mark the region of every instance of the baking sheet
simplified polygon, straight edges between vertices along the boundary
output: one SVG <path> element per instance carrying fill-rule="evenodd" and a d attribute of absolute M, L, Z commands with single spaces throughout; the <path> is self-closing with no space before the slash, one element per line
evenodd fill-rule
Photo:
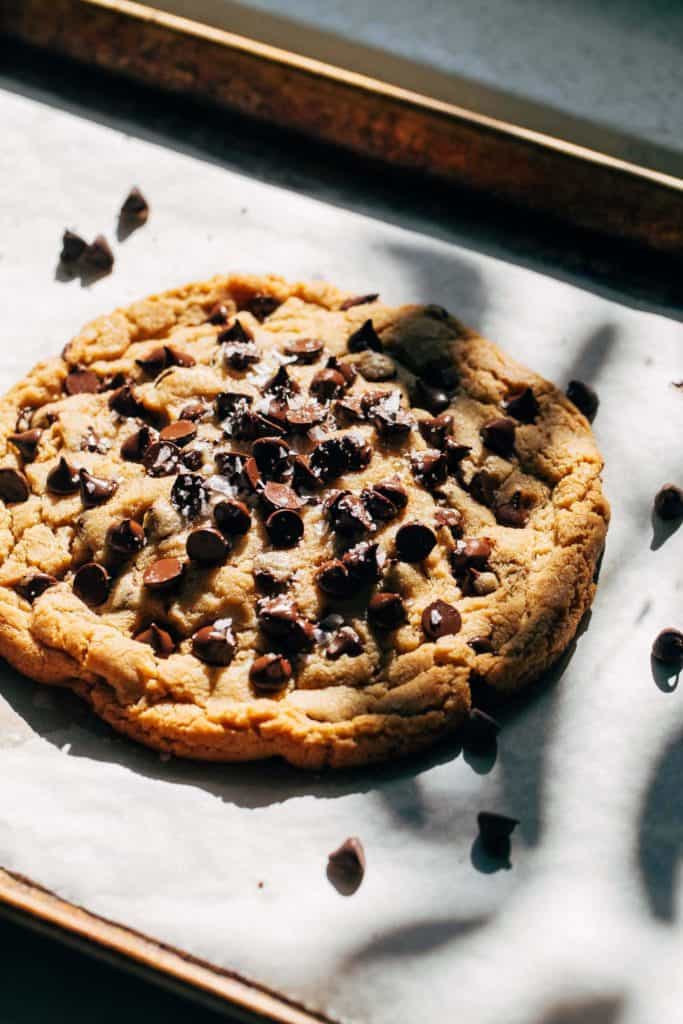
<path fill-rule="evenodd" d="M 425 300 L 442 303 L 536 369 L 562 384 L 575 375 L 593 382 L 602 397 L 595 431 L 607 459 L 606 487 L 615 512 L 592 619 L 572 655 L 544 686 L 509 707 L 496 758 L 473 758 L 452 744 L 402 765 L 320 778 L 278 765 L 204 766 L 163 759 L 113 735 L 70 696 L 36 686 L 4 668 L 0 677 L 0 862 L 92 911 L 263 983 L 337 1019 L 365 1024 L 444 1020 L 457 1013 L 467 1024 L 565 1022 L 570 1009 L 582 1021 L 662 1022 L 681 1000 L 679 876 L 683 813 L 679 796 L 683 702 L 672 681 L 650 667 L 649 643 L 660 627 L 680 621 L 683 610 L 682 529 L 665 539 L 650 522 L 651 497 L 665 479 L 682 480 L 680 441 L 683 395 L 669 383 L 683 376 L 683 341 L 680 324 L 636 311 L 511 265 L 278 189 L 17 95 L 0 93 L 5 145 L 0 153 L 0 271 L 4 314 L 0 386 L 4 389 L 41 357 L 54 353 L 87 318 L 153 291 L 224 270 L 280 271 L 291 277 L 328 278 L 359 292 L 379 290 L 388 301 Z M 54 278 L 62 227 L 114 237 L 117 206 L 134 181 L 148 194 L 153 208 L 149 224 L 116 246 L 115 274 L 88 287 Z M 368 859 L 367 877 L 356 895 L 344 898 L 326 880 L 326 854 L 350 833 L 362 836 Z M 479 809 L 509 812 L 521 819 L 507 870 L 483 857 L 474 841 Z"/>

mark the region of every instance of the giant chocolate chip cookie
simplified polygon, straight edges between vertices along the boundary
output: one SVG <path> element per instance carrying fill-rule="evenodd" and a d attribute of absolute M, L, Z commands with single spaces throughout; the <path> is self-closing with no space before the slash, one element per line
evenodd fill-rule
<path fill-rule="evenodd" d="M 554 386 L 519 365 L 437 306 L 386 307 L 373 295 L 351 297 L 328 285 L 289 284 L 279 278 L 219 277 L 144 300 L 90 323 L 57 358 L 39 365 L 0 402 L 0 653 L 36 681 L 73 687 L 112 726 L 153 747 L 197 759 L 238 760 L 278 755 L 306 767 L 356 765 L 422 748 L 458 725 L 469 709 L 471 675 L 500 690 L 512 690 L 536 678 L 566 648 L 594 594 L 594 572 L 605 538 L 609 510 L 600 485 L 601 459 L 585 417 Z"/>

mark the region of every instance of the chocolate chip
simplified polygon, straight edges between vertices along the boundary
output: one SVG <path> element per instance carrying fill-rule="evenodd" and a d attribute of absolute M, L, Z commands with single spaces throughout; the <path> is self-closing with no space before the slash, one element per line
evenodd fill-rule
<path fill-rule="evenodd" d="M 342 424 L 353 423 L 365 419 L 365 414 L 363 410 L 361 396 L 349 396 L 348 394 L 342 398 L 335 401 L 334 406 L 334 411 L 335 415 Z"/>
<path fill-rule="evenodd" d="M 503 403 L 503 407 L 509 416 L 513 417 L 520 422 L 529 423 L 533 422 L 538 414 L 539 410 L 539 405 L 533 391 L 530 387 L 525 387 L 511 393 Z"/>
<path fill-rule="evenodd" d="M 151 590 L 163 592 L 170 589 L 179 583 L 183 575 L 184 568 L 181 562 L 176 557 L 167 557 L 156 561 L 147 567 L 143 575 L 143 584 Z"/>
<path fill-rule="evenodd" d="M 247 332 L 239 319 L 235 319 L 231 326 L 218 334 L 217 338 L 217 342 L 221 344 L 228 343 L 236 343 L 246 345 L 253 344 L 253 339 L 251 334 Z"/>
<path fill-rule="evenodd" d="M 62 241 L 62 247 L 60 255 L 60 260 L 63 264 L 68 265 L 77 263 L 83 255 L 87 244 L 82 237 L 68 229 L 63 232 Z"/>
<path fill-rule="evenodd" d="M 152 621 L 148 626 L 133 637 L 135 641 L 147 644 L 152 647 L 155 654 L 159 657 L 165 658 L 172 654 L 175 649 L 175 643 L 171 634 L 156 623 Z"/>
<path fill-rule="evenodd" d="M 507 852 L 510 838 L 515 828 L 519 823 L 518 819 L 491 812 L 479 812 L 478 817 L 479 836 L 483 846 L 488 852 L 498 856 Z"/>
<path fill-rule="evenodd" d="M 280 301 L 273 296 L 267 294 L 259 293 L 253 296 L 246 305 L 247 309 L 255 318 L 261 322 L 273 313 L 280 305 Z"/>
<path fill-rule="evenodd" d="M 424 609 L 421 618 L 421 624 L 423 631 L 429 640 L 435 641 L 441 637 L 458 633 L 462 624 L 461 616 L 457 609 L 441 599 L 437 599 Z"/>
<path fill-rule="evenodd" d="M 174 345 L 164 345 L 166 356 L 167 367 L 175 366 L 183 368 L 189 368 L 196 365 L 196 361 L 193 356 L 184 350 Z"/>
<path fill-rule="evenodd" d="M 332 369 L 322 369 L 315 374 L 311 381 L 309 388 L 311 393 L 317 398 L 322 401 L 329 401 L 342 395 L 346 388 L 346 381 L 343 375 L 339 371 Z"/>
<path fill-rule="evenodd" d="M 39 597 L 49 588 L 58 582 L 54 576 L 43 572 L 35 572 L 26 575 L 16 584 L 14 588 L 18 594 L 26 600 L 32 603 Z"/>
<path fill-rule="evenodd" d="M 115 390 L 127 383 L 131 383 L 131 380 L 123 372 L 117 372 L 112 375 L 107 375 L 101 379 L 99 390 L 102 392 Z"/>
<path fill-rule="evenodd" d="M 515 491 L 510 500 L 497 504 L 494 509 L 494 513 L 497 521 L 500 525 L 516 528 L 523 528 L 528 522 L 530 511 L 527 501 L 523 497 L 520 491 Z"/>
<path fill-rule="evenodd" d="M 252 663 L 250 671 L 250 681 L 257 692 L 269 693 L 278 691 L 288 682 L 292 675 L 292 669 L 289 660 L 281 654 L 268 653 L 258 658 Z"/>
<path fill-rule="evenodd" d="M 229 535 L 243 535 L 251 528 L 251 514 L 246 504 L 236 499 L 228 499 L 218 502 L 213 511 L 215 522 L 222 533 Z"/>
<path fill-rule="evenodd" d="M 200 475 L 189 473 L 184 473 L 177 476 L 171 489 L 170 496 L 171 503 L 178 513 L 188 519 L 195 519 L 205 511 L 207 502 L 207 494 L 203 479 Z"/>
<path fill-rule="evenodd" d="M 83 468 L 79 472 L 79 481 L 82 501 L 85 508 L 90 509 L 100 505 L 107 501 L 114 494 L 118 486 L 117 481 L 100 478 L 93 475 L 87 470 Z"/>
<path fill-rule="evenodd" d="M 652 656 L 658 660 L 679 667 L 683 667 L 683 633 L 679 630 L 672 627 L 661 631 L 656 638 L 652 646 Z"/>
<path fill-rule="evenodd" d="M 469 446 L 458 443 L 454 439 L 447 437 L 445 441 L 445 450 L 449 472 L 459 477 L 461 470 L 461 462 L 470 454 L 471 450 Z M 485 474 L 488 472 L 483 470 L 480 472 Z"/>
<path fill-rule="evenodd" d="M 297 491 L 309 492 L 318 489 L 321 485 L 321 481 L 313 471 L 306 456 L 298 455 L 292 456 L 293 478 L 293 485 Z"/>
<path fill-rule="evenodd" d="M 225 618 L 217 621 L 198 630 L 192 637 L 192 652 L 200 660 L 208 664 L 216 666 L 227 666 L 232 660 L 237 646 L 231 619 Z"/>
<path fill-rule="evenodd" d="M 590 385 L 578 380 L 573 380 L 569 382 L 566 392 L 568 398 L 591 423 L 594 419 L 599 406 L 599 399 L 596 392 Z"/>
<path fill-rule="evenodd" d="M 381 551 L 378 544 L 363 541 L 350 548 L 343 556 L 343 562 L 349 573 L 350 583 L 355 590 L 362 586 L 375 582 L 379 579 L 385 556 L 383 551 Z"/>
<path fill-rule="evenodd" d="M 351 493 L 347 491 L 342 491 L 334 495 L 330 501 L 326 502 L 326 513 L 332 530 L 343 535 L 352 535 L 356 533 L 370 530 L 373 526 L 372 520 L 360 496 Z"/>
<path fill-rule="evenodd" d="M 247 411 L 252 404 L 253 400 L 252 396 L 237 392 L 220 392 L 215 399 L 215 412 L 217 417 L 220 421 L 232 418 Z"/>
<path fill-rule="evenodd" d="M 172 442 L 179 447 L 183 447 L 195 438 L 197 433 L 197 429 L 191 421 L 185 420 L 178 420 L 169 424 L 160 431 L 159 438 L 161 442 Z"/>
<path fill-rule="evenodd" d="M 358 368 L 363 378 L 369 382 L 380 382 L 390 380 L 395 378 L 397 372 L 396 365 L 392 358 L 382 353 L 369 350 L 362 353 L 358 361 Z"/>
<path fill-rule="evenodd" d="M 320 589 L 326 594 L 339 599 L 345 599 L 352 594 L 355 588 L 350 578 L 348 568 L 341 559 L 333 559 L 322 564 L 316 574 L 316 582 Z"/>
<path fill-rule="evenodd" d="M 409 433 L 413 425 L 413 421 L 407 412 L 400 407 L 401 395 L 399 391 L 381 392 L 379 398 L 377 391 L 361 397 L 361 406 L 379 434 L 385 437 L 395 437 L 399 438 Z"/>
<path fill-rule="evenodd" d="M 378 592 L 372 596 L 368 605 L 368 619 L 372 626 L 384 630 L 394 630 L 406 621 L 406 612 L 403 600 L 399 594 L 388 592 Z"/>
<path fill-rule="evenodd" d="M 71 494 L 78 490 L 80 483 L 79 472 L 62 456 L 55 467 L 47 474 L 46 483 L 47 490 L 51 493 L 61 496 Z"/>
<path fill-rule="evenodd" d="M 229 308 L 222 302 L 218 301 L 213 306 L 209 312 L 207 319 L 208 322 L 214 325 L 221 325 L 227 322 L 231 314 Z"/>
<path fill-rule="evenodd" d="M 363 652 L 363 645 L 359 636 L 353 628 L 349 626 L 343 626 L 334 634 L 325 650 L 325 657 L 329 660 L 336 660 L 345 655 L 351 657 L 357 657 Z"/>
<path fill-rule="evenodd" d="M 468 641 L 468 644 L 475 653 L 480 654 L 492 653 L 494 648 L 491 639 L 488 637 L 479 636 L 473 638 Z"/>
<path fill-rule="evenodd" d="M 259 351 L 253 343 L 231 343 L 223 347 L 223 358 L 225 366 L 239 372 L 245 371 L 252 365 L 260 361 L 260 356 Z"/>
<path fill-rule="evenodd" d="M 99 390 L 100 380 L 98 376 L 93 371 L 87 370 L 74 370 L 68 373 L 64 381 L 64 389 L 69 396 L 85 393 L 95 393 Z"/>
<path fill-rule="evenodd" d="M 168 365 L 166 349 L 162 346 L 157 346 L 144 356 L 135 360 L 136 364 L 140 366 L 146 373 L 152 376 L 158 376 Z"/>
<path fill-rule="evenodd" d="M 435 511 L 434 520 L 437 529 L 447 528 L 450 532 L 453 538 L 457 538 L 461 535 L 463 518 L 461 513 L 457 510 L 452 508 L 440 508 Z"/>
<path fill-rule="evenodd" d="M 355 364 L 349 361 L 343 362 L 335 356 L 330 356 L 326 363 L 326 368 L 340 373 L 344 379 L 348 388 L 352 385 L 356 378 L 358 373 Z"/>
<path fill-rule="evenodd" d="M 470 709 L 468 720 L 465 729 L 465 744 L 472 749 L 485 749 L 494 746 L 501 727 L 499 722 L 493 717 L 478 708 Z"/>
<path fill-rule="evenodd" d="M 254 578 L 257 588 L 270 596 L 283 591 L 290 583 L 292 576 L 292 571 L 289 565 L 287 557 L 284 552 L 276 552 L 268 551 L 254 557 L 253 572 Z"/>
<path fill-rule="evenodd" d="M 371 460 L 372 456 L 372 449 L 370 445 L 365 443 L 364 438 L 360 435 L 350 433 L 345 435 L 341 439 L 341 446 L 346 462 L 347 469 L 352 472 L 358 472 L 367 467 Z"/>
<path fill-rule="evenodd" d="M 416 480 L 429 490 L 433 490 L 446 481 L 448 468 L 445 454 L 439 450 L 429 449 L 411 454 L 410 460 L 412 472 Z"/>
<path fill-rule="evenodd" d="M 399 511 L 406 507 L 408 500 L 408 494 L 406 489 L 397 477 L 377 483 L 372 489 L 393 503 Z"/>
<path fill-rule="evenodd" d="M 321 340 L 313 338 L 299 338 L 287 343 L 284 348 L 285 353 L 295 359 L 298 364 L 307 364 L 314 363 L 319 358 L 323 351 L 324 345 Z"/>
<path fill-rule="evenodd" d="M 274 375 L 264 386 L 264 392 L 275 396 L 282 401 L 286 401 L 290 396 L 296 394 L 300 389 L 297 381 L 291 377 L 285 365 L 281 365 Z"/>
<path fill-rule="evenodd" d="M 230 545 L 222 533 L 213 527 L 198 527 L 189 533 L 186 543 L 186 550 L 189 558 L 203 565 L 217 565 L 223 563 L 230 551 Z"/>
<path fill-rule="evenodd" d="M 439 416 L 418 421 L 418 427 L 424 439 L 431 448 L 444 449 L 447 436 L 452 433 L 453 425 L 453 417 L 448 414 L 444 413 Z"/>
<path fill-rule="evenodd" d="M 140 190 L 137 186 L 132 186 L 120 209 L 119 216 L 122 220 L 132 224 L 141 225 L 147 221 L 150 212 L 148 202 Z"/>
<path fill-rule="evenodd" d="M 353 296 L 348 298 L 342 302 L 339 308 L 342 312 L 357 306 L 367 304 L 375 301 L 379 298 L 379 293 L 372 293 L 365 295 Z"/>
<path fill-rule="evenodd" d="M 158 441 L 149 445 L 145 452 L 142 460 L 147 474 L 153 477 L 159 477 L 173 475 L 178 471 L 178 464 L 180 457 L 180 450 L 177 445 L 169 441 Z"/>
<path fill-rule="evenodd" d="M 115 412 L 124 417 L 135 417 L 148 415 L 148 411 L 136 396 L 131 384 L 125 384 L 111 393 L 108 404 L 110 409 Z"/>
<path fill-rule="evenodd" d="M 281 482 L 291 477 L 293 473 L 293 468 L 290 463 L 290 449 L 286 442 L 276 437 L 266 437 L 255 440 L 252 452 L 260 473 L 264 480 L 279 481 Z"/>
<path fill-rule="evenodd" d="M 30 462 L 35 458 L 42 431 L 36 427 L 9 435 L 8 440 L 17 448 L 25 462 Z"/>
<path fill-rule="evenodd" d="M 683 490 L 674 484 L 668 483 L 661 488 L 656 495 L 654 501 L 654 508 L 657 515 L 664 520 L 674 520 L 683 517 Z"/>
<path fill-rule="evenodd" d="M 480 433 L 483 443 L 491 450 L 503 457 L 509 457 L 514 450 L 516 423 L 511 417 L 501 417 L 490 420 L 482 426 Z"/>
<path fill-rule="evenodd" d="M 450 400 L 446 391 L 441 388 L 428 383 L 420 377 L 417 377 L 411 391 L 411 399 L 414 406 L 426 409 L 433 414 L 437 415 L 443 412 L 450 404 Z"/>
<path fill-rule="evenodd" d="M 398 509 L 394 503 L 385 496 L 376 488 L 362 490 L 360 497 L 367 511 L 374 522 L 386 522 L 390 521 L 398 515 Z"/>
<path fill-rule="evenodd" d="M 307 400 L 303 401 L 297 401 L 297 403 L 288 407 L 285 414 L 286 420 L 286 424 L 291 431 L 295 433 L 301 433 L 309 430 L 322 422 L 325 418 L 325 410 L 319 403 L 314 400 Z"/>
<path fill-rule="evenodd" d="M 369 349 L 382 353 L 382 344 L 371 319 L 367 319 L 362 325 L 347 338 L 347 347 L 349 352 L 360 352 Z"/>
<path fill-rule="evenodd" d="M 457 541 L 455 547 L 450 556 L 452 570 L 457 577 L 461 574 L 472 568 L 479 570 L 487 568 L 487 563 L 492 551 L 492 544 L 488 538 L 468 538 Z"/>
<path fill-rule="evenodd" d="M 75 574 L 73 581 L 73 590 L 77 597 L 89 605 L 95 607 L 101 605 L 107 600 L 111 583 L 111 579 L 106 569 L 100 564 L 96 562 L 89 562 L 80 567 Z"/>
<path fill-rule="evenodd" d="M 188 404 L 182 408 L 179 414 L 179 419 L 185 421 L 197 422 L 203 420 L 206 416 L 208 410 L 205 404 L 200 401 L 188 403 Z"/>
<path fill-rule="evenodd" d="M 181 461 L 184 467 L 191 471 L 197 471 L 203 466 L 204 460 L 204 453 L 198 448 L 187 448 L 182 450 L 181 455 Z"/>
<path fill-rule="evenodd" d="M 145 536 L 143 528 L 137 521 L 127 518 L 110 527 L 107 534 L 107 542 L 111 548 L 119 554 L 130 555 L 141 550 L 145 542 Z"/>
<path fill-rule="evenodd" d="M 271 514 L 265 522 L 265 527 L 272 543 L 278 547 L 291 547 L 296 545 L 302 538 L 304 531 L 304 525 L 299 513 L 288 509 L 279 509 Z"/>
<path fill-rule="evenodd" d="M 114 264 L 114 256 L 110 246 L 104 235 L 100 234 L 90 244 L 85 247 L 81 257 L 83 263 L 94 271 L 102 273 L 111 271 Z"/>
<path fill-rule="evenodd" d="M 257 608 L 257 614 L 260 628 L 270 640 L 292 652 L 298 652 L 311 649 L 314 643 L 315 637 L 314 629 L 310 622 L 301 615 L 296 605 L 291 599 L 281 596 L 259 600 Z"/>
<path fill-rule="evenodd" d="M 141 427 L 129 436 L 123 443 L 120 450 L 122 458 L 127 461 L 137 462 L 141 462 L 146 452 L 149 448 L 156 440 L 158 436 L 156 432 L 146 425 Z"/>
<path fill-rule="evenodd" d="M 366 867 L 364 851 L 360 840 L 355 837 L 350 837 L 337 849 L 329 854 L 327 871 L 328 877 L 334 886 L 345 895 L 349 895 L 356 891 L 362 882 Z"/>
<path fill-rule="evenodd" d="M 469 490 L 472 497 L 477 501 L 487 507 L 491 507 L 495 503 L 496 490 L 498 485 L 497 480 L 488 470 L 482 469 L 475 473 L 472 478 L 469 485 Z"/>
<path fill-rule="evenodd" d="M 345 473 L 348 468 L 348 448 L 344 446 L 342 439 L 335 437 L 318 443 L 309 457 L 309 465 L 317 477 L 325 483 Z"/>
<path fill-rule="evenodd" d="M 396 552 L 399 560 L 412 563 L 424 560 L 436 545 L 437 539 L 433 531 L 427 526 L 418 522 L 402 525 L 397 532 L 395 538 Z"/>
<path fill-rule="evenodd" d="M 303 503 L 301 499 L 291 487 L 286 484 L 269 481 L 263 488 L 261 495 L 263 501 L 269 511 L 273 511 L 283 509 L 295 511 L 299 509 Z"/>

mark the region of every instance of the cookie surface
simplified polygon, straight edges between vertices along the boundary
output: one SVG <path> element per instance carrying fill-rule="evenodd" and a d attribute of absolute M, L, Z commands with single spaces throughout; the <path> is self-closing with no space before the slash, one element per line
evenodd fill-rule
<path fill-rule="evenodd" d="M 306 767 L 355 765 L 420 749 L 459 725 L 469 710 L 471 673 L 491 687 L 509 691 L 535 679 L 567 646 L 592 599 L 596 565 L 604 544 L 609 512 L 600 484 L 602 461 L 586 419 L 557 389 L 436 306 L 388 308 L 373 296 L 350 296 L 329 285 L 290 284 L 279 278 L 218 277 L 145 300 L 88 324 L 57 359 L 40 364 L 0 402 L 0 654 L 37 681 L 72 687 L 117 729 L 157 749 L 202 759 L 239 760 L 278 755 Z"/>

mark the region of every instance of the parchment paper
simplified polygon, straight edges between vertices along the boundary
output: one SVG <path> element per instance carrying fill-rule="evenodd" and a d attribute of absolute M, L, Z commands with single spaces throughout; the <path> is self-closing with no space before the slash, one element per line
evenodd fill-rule
<path fill-rule="evenodd" d="M 159 289 L 233 268 L 326 278 L 360 291 L 379 290 L 388 301 L 426 300 L 442 303 L 551 379 L 587 378 L 598 389 L 602 404 L 594 427 L 607 461 L 606 488 L 614 509 L 594 615 L 574 651 L 543 686 L 509 706 L 496 757 L 474 758 L 451 743 L 420 761 L 317 779 L 279 765 L 204 766 L 163 759 L 112 734 L 69 695 L 38 687 L 3 666 L 0 675 L 0 862 L 93 911 L 256 980 L 344 1021 L 372 1024 L 596 1021 L 654 1022 L 677 1019 L 683 995 L 679 877 L 683 824 L 681 787 L 683 699 L 662 671 L 653 672 L 648 649 L 659 628 L 682 621 L 681 530 L 666 538 L 651 522 L 652 495 L 666 479 L 683 483 L 680 441 L 683 395 L 669 384 L 683 375 L 680 325 L 632 310 L 520 268 L 277 189 L 19 96 L 0 93 L 0 273 L 3 311 L 0 385 L 4 390 L 39 358 L 55 352 L 87 318 Z M 154 209 L 148 226 L 116 246 L 116 272 L 89 288 L 53 279 L 61 229 L 68 223 L 91 237 L 102 229 L 113 238 L 116 210 L 134 180 L 147 192 Z M 365 881 L 355 896 L 342 897 L 325 878 L 326 854 L 350 833 L 362 837 L 369 862 Z M 475 845 L 476 813 L 485 808 L 520 817 L 508 869 L 488 860 Z"/>

